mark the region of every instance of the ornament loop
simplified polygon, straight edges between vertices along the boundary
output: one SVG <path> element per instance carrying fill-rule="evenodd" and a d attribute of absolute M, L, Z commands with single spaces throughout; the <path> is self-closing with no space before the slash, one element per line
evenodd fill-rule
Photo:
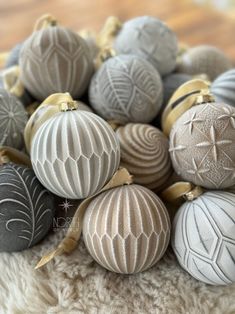
<path fill-rule="evenodd" d="M 191 191 L 188 192 L 184 195 L 183 196 L 184 199 L 188 201 L 191 201 L 195 199 L 201 195 L 202 193 L 203 195 L 203 189 L 199 186 L 194 187 Z"/>
<path fill-rule="evenodd" d="M 215 102 L 215 98 L 214 97 L 208 89 L 203 89 L 205 90 L 202 90 L 200 94 L 196 96 L 196 99 L 195 104 L 200 104 L 212 102 Z"/>
<path fill-rule="evenodd" d="M 122 23 L 118 18 L 114 16 L 109 16 L 111 17 L 108 17 L 102 29 L 98 35 L 97 38 L 97 44 L 98 46 L 101 50 L 106 47 L 112 45 L 113 40 L 122 27 Z"/>
<path fill-rule="evenodd" d="M 24 87 L 19 77 L 20 75 L 20 70 L 19 66 L 13 66 L 9 68 L 4 70 L 2 73 L 3 83 L 5 89 L 17 97 L 21 97 L 24 93 Z"/>
<path fill-rule="evenodd" d="M 66 102 L 61 102 L 63 103 L 59 104 L 60 108 L 60 111 L 63 112 L 71 111 L 79 109 L 78 108 L 78 103 L 75 101 L 70 101 Z"/>
<path fill-rule="evenodd" d="M 49 14 L 45 14 L 43 15 L 37 19 L 35 24 L 34 27 L 34 31 L 36 31 L 46 28 L 50 26 L 55 26 L 57 25 L 57 21 L 55 17 L 53 15 Z"/>

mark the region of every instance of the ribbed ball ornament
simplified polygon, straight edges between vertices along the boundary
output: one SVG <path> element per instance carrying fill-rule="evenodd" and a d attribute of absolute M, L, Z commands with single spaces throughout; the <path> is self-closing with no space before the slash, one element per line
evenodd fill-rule
<path fill-rule="evenodd" d="M 53 195 L 44 188 L 37 179 L 32 169 L 27 167 L 11 163 L 0 166 L 0 252 L 4 251 L 11 252 L 24 250 L 34 245 L 44 238 L 51 227 L 54 215 L 54 200 Z"/>
<path fill-rule="evenodd" d="M 226 285 L 235 282 L 235 269 L 234 265 L 235 255 L 235 195 L 231 193 L 219 191 L 213 191 L 205 193 L 194 200 L 183 204 L 175 216 L 172 228 L 172 246 L 180 265 L 194 277 L 199 280 L 212 285 Z"/>
<path fill-rule="evenodd" d="M 222 74 L 212 83 L 211 87 L 211 91 L 217 102 L 222 102 L 230 105 L 234 107 L 235 107 L 235 69 L 232 69 Z"/>
<path fill-rule="evenodd" d="M 161 131 L 154 127 L 146 124 L 133 124 L 131 123 L 117 129 L 116 133 L 120 144 L 121 154 L 121 165 L 129 171 L 133 176 L 134 182 L 150 189 L 159 190 L 169 178 L 172 171 L 171 166 L 171 162 L 168 150 L 169 148 L 168 140 L 164 134 Z"/>
<path fill-rule="evenodd" d="M 20 54 L 21 79 L 24 85 L 31 94 L 38 100 L 43 100 L 53 93 L 62 92 L 69 92 L 75 99 L 83 94 L 89 83 L 93 70 L 93 63 L 90 51 L 84 39 L 74 32 L 66 28 L 57 26 L 51 26 L 35 32 L 25 41 Z"/>
<path fill-rule="evenodd" d="M 129 274 L 141 272 L 153 266 L 163 255 L 168 245 L 170 234 L 170 223 L 167 211 L 163 203 L 156 194 L 144 187 L 134 184 L 132 185 L 119 187 L 102 193 L 91 202 L 86 210 L 83 223 L 83 237 L 86 246 L 90 254 L 100 265 L 109 270 L 118 273 Z"/>
<path fill-rule="evenodd" d="M 12 95 L 5 90 L 0 88 L 0 146 L 9 146 L 18 149 L 22 149 L 24 146 L 24 141 L 23 134 L 25 126 L 27 122 L 28 116 L 21 102 L 13 95 Z"/>
<path fill-rule="evenodd" d="M 158 70 L 161 75 L 165 75 L 173 71 L 176 65 L 176 60 L 178 48 L 176 36 L 168 26 L 159 19 L 149 16 L 142 16 L 130 20 L 124 23 L 122 28 L 115 39 L 114 44 L 114 49 L 120 54 L 130 54 L 139 56 L 147 60 Z"/>
<path fill-rule="evenodd" d="M 89 91 L 89 97 L 91 105 L 97 113 L 105 119 L 110 120 L 115 120 L 122 123 L 133 122 L 149 123 L 155 117 L 161 108 L 163 96 L 162 85 L 161 79 L 156 69 L 148 62 L 138 57 L 134 56 L 121 55 L 109 59 L 105 62 L 102 65 L 92 79 Z"/>
<path fill-rule="evenodd" d="M 226 71 L 232 68 L 232 63 L 224 53 L 219 49 L 215 47 L 207 45 L 202 45 L 191 48 L 182 55 L 181 59 L 177 68 L 177 72 L 185 73 L 191 75 L 204 74 L 208 75 L 209 79 L 213 81 L 221 74 Z"/>
<path fill-rule="evenodd" d="M 213 189 L 222 189 L 230 187 L 235 184 L 234 168 L 235 160 L 235 108 L 222 103 L 206 103 L 193 107 L 184 113 L 174 124 L 170 134 L 170 152 L 172 163 L 176 173 L 185 180 L 206 188 Z"/>
<path fill-rule="evenodd" d="M 120 148 L 115 134 L 111 127 L 101 118 L 92 113 L 80 110 L 61 112 L 56 114 L 42 125 L 36 133 L 33 139 L 31 149 L 31 158 L 33 167 L 36 174 L 41 183 L 49 190 L 58 196 L 71 199 L 80 199 L 88 197 L 101 189 L 104 185 L 112 176 L 119 166 L 120 158 Z"/>

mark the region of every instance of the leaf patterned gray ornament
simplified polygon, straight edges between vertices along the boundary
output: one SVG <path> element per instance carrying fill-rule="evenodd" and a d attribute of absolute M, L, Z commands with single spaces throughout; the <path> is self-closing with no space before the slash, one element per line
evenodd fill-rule
<path fill-rule="evenodd" d="M 9 146 L 18 149 L 22 149 L 24 146 L 24 140 L 23 135 L 24 129 L 28 119 L 28 116 L 21 102 L 13 95 L 12 95 L 5 90 L 0 88 L 0 146 Z"/>
<path fill-rule="evenodd" d="M 211 91 L 217 102 L 222 102 L 230 105 L 234 107 L 235 107 L 235 69 L 232 69 L 222 74 L 212 83 L 211 87 Z"/>
<path fill-rule="evenodd" d="M 66 28 L 57 26 L 51 26 L 35 32 L 25 41 L 20 54 L 21 79 L 24 85 L 31 94 L 38 100 L 43 100 L 53 93 L 65 92 L 69 92 L 74 99 L 76 99 L 84 93 L 88 85 L 93 72 L 93 63 L 90 51 L 84 39 L 74 32 Z"/>
<path fill-rule="evenodd" d="M 0 166 L 0 251 L 8 251 L 6 252 L 20 251 L 28 248 L 34 245 L 44 238 L 51 227 L 54 215 L 54 198 L 40 183 L 36 177 L 32 169 L 11 163 Z"/>
<path fill-rule="evenodd" d="M 122 123 L 133 122 L 137 122 L 148 123 L 156 116 L 161 107 L 162 101 L 162 81 L 156 69 L 147 61 L 135 56 L 121 55 L 109 59 L 103 63 L 92 79 L 89 91 L 89 97 L 91 105 L 98 114 L 107 120 L 115 120 Z"/>
<path fill-rule="evenodd" d="M 142 16 L 130 20 L 124 23 L 122 28 L 115 39 L 114 44 L 114 48 L 118 54 L 132 54 L 143 58 L 147 60 L 158 70 L 161 75 L 166 75 L 173 71 L 176 65 L 176 61 L 178 48 L 177 39 L 172 30 L 164 23 L 159 19 L 149 16 Z"/>

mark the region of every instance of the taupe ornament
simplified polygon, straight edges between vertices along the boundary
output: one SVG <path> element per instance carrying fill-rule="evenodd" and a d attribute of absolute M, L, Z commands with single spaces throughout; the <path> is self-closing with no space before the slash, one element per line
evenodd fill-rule
<path fill-rule="evenodd" d="M 188 75 L 206 74 L 212 81 L 218 77 L 222 73 L 232 68 L 232 63 L 224 53 L 219 49 L 215 47 L 207 45 L 203 45 L 201 46 L 197 46 L 189 49 L 182 55 L 177 67 L 177 71 L 183 73 L 190 74 Z"/>
<path fill-rule="evenodd" d="M 130 20 L 124 23 L 121 29 L 114 40 L 113 45 L 118 54 L 122 54 L 135 55 L 145 59 L 151 63 L 159 72 L 162 75 L 166 75 L 173 71 L 176 65 L 176 61 L 178 48 L 177 39 L 172 30 L 164 23 L 159 19 L 149 16 L 142 16 Z"/>
<path fill-rule="evenodd" d="M 15 96 L 9 93 L 4 89 L 0 89 L 0 146 L 9 146 L 14 148 L 21 149 L 24 147 L 24 143 L 23 134 L 25 126 L 27 122 L 28 117 L 23 105 Z"/>
<path fill-rule="evenodd" d="M 103 63 L 92 79 L 89 91 L 89 97 L 91 105 L 99 115 L 108 120 L 115 120 L 122 123 L 133 122 L 137 122 L 146 123 L 151 121 L 157 114 L 161 107 L 162 101 L 162 81 L 156 69 L 147 61 L 135 56 L 121 55 L 109 59 Z"/>
<path fill-rule="evenodd" d="M 153 190 L 160 190 L 169 178 L 172 172 L 170 156 L 168 151 L 169 147 L 168 140 L 166 136 L 161 131 L 154 127 L 146 124 L 135 124 L 131 123 L 121 127 L 119 127 L 116 132 L 120 144 L 121 156 L 121 165 L 129 171 L 133 176 L 134 182 Z"/>
<path fill-rule="evenodd" d="M 12 163 L 8 163 L 0 166 L 0 247 L 0 251 L 8 251 L 6 252 L 20 251 L 28 248 L 34 245 L 44 238 L 51 226 L 54 215 L 54 202 L 53 197 L 40 183 L 37 179 L 32 169 Z"/>
<path fill-rule="evenodd" d="M 85 91 L 89 83 L 93 70 L 93 63 L 90 51 L 84 39 L 74 32 L 66 28 L 57 26 L 50 26 L 37 31 L 36 31 L 25 41 L 20 54 L 21 80 L 30 93 L 38 100 L 43 100 L 51 94 L 58 92 L 68 92 L 75 98 L 81 96 Z"/>
<path fill-rule="evenodd" d="M 222 102 L 230 105 L 234 107 L 235 107 L 235 69 L 232 69 L 220 75 L 211 85 L 211 91 L 215 98 L 217 102 Z"/>
<path fill-rule="evenodd" d="M 173 166 L 177 174 L 181 176 L 184 180 L 188 181 L 206 188 L 215 189 L 223 189 L 231 186 L 235 184 L 235 170 L 234 166 L 235 162 L 235 108 L 225 104 L 212 102 L 194 106 L 183 114 L 174 124 L 170 134 L 170 153 Z"/>
<path fill-rule="evenodd" d="M 114 132 L 110 126 L 101 118 L 95 114 L 77 109 L 76 101 L 69 103 L 62 103 L 61 108 L 62 112 L 55 114 L 40 127 L 33 138 L 31 149 L 31 156 L 33 168 L 39 180 L 48 190 L 61 197 L 73 199 L 81 199 L 92 195 L 101 189 L 104 185 L 112 176 L 119 166 L 120 158 L 120 148 Z"/>
<path fill-rule="evenodd" d="M 83 223 L 83 238 L 86 246 L 89 252 L 98 263 L 109 270 L 118 273 L 130 274 L 143 271 L 153 266 L 163 255 L 168 245 L 170 234 L 170 223 L 167 211 L 163 203 L 156 194 L 144 187 L 133 184 L 112 189 L 101 194 L 91 201 L 86 210 Z"/>
<path fill-rule="evenodd" d="M 19 43 L 13 47 L 13 48 L 10 52 L 5 64 L 5 68 L 10 68 L 8 67 L 14 66 L 19 64 L 19 57 L 21 49 L 23 45 L 23 41 L 22 43 Z"/>

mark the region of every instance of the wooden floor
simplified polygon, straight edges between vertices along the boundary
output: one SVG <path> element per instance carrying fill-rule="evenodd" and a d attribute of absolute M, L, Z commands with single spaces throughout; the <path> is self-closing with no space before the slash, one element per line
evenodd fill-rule
<path fill-rule="evenodd" d="M 110 15 L 116 15 L 123 20 L 140 15 L 153 15 L 159 17 L 169 24 L 177 34 L 180 40 L 191 45 L 206 43 L 218 46 L 224 50 L 229 56 L 235 60 L 235 42 L 234 38 L 235 28 L 235 19 L 227 16 L 221 13 L 192 4 L 189 0 L 0 0 L 0 52 L 10 49 L 16 43 L 24 39 L 31 33 L 34 22 L 36 18 L 45 13 L 50 13 L 56 16 L 61 23 L 76 30 L 84 28 L 90 28 L 96 30 L 100 28 L 106 17 Z"/>

